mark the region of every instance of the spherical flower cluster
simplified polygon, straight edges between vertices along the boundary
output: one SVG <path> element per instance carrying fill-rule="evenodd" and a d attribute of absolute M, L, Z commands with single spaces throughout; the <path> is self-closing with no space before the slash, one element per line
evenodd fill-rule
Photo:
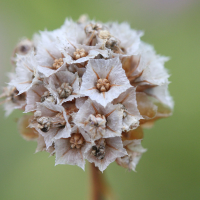
<path fill-rule="evenodd" d="M 15 49 L 12 58 L 12 62 L 15 67 L 15 73 L 9 75 L 10 81 L 1 96 L 4 100 L 7 116 L 15 109 L 23 109 L 24 113 L 33 113 L 19 120 L 19 127 L 24 138 L 29 140 L 36 139 L 38 143 L 36 151 L 46 151 L 56 156 L 56 164 L 65 164 L 76 165 L 84 169 L 85 159 L 94 164 L 103 172 L 109 164 L 115 161 L 121 166 L 134 171 L 142 153 L 146 151 L 141 145 L 143 137 L 142 128 L 151 126 L 156 119 L 171 115 L 173 107 L 173 101 L 168 91 L 169 75 L 163 64 L 169 59 L 156 54 L 153 47 L 141 41 L 142 31 L 135 31 L 126 23 L 105 23 L 90 21 L 83 16 L 77 22 L 67 19 L 61 28 L 51 31 L 44 31 L 34 36 L 32 41 L 25 39 L 20 42 Z"/>

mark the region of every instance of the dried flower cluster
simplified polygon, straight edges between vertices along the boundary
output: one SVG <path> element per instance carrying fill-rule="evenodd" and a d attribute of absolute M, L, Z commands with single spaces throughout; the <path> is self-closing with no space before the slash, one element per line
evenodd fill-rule
<path fill-rule="evenodd" d="M 9 74 L 10 81 L 0 98 L 5 98 L 4 104 L 7 116 L 15 109 L 21 109 L 26 113 L 32 113 L 32 115 L 25 115 L 19 122 L 19 128 L 24 138 L 29 140 L 36 139 L 38 143 L 36 151 L 46 151 L 56 156 L 56 164 L 64 164 L 77 165 L 84 169 L 85 159 L 94 164 L 103 172 L 109 164 L 115 161 L 123 167 L 134 170 L 142 154 L 146 150 L 140 145 L 143 138 L 143 127 L 150 127 L 157 119 L 171 115 L 173 107 L 173 101 L 168 92 L 169 75 L 163 64 L 169 59 L 155 54 L 153 47 L 141 41 L 142 31 L 136 31 L 130 28 L 129 24 L 125 23 L 118 24 L 113 22 L 104 24 L 100 22 L 90 21 L 83 15 L 77 22 L 67 19 L 62 27 L 53 31 L 44 31 L 34 37 L 32 41 L 26 39 L 21 41 L 15 49 L 12 58 L 12 62 L 15 67 L 15 73 Z"/>

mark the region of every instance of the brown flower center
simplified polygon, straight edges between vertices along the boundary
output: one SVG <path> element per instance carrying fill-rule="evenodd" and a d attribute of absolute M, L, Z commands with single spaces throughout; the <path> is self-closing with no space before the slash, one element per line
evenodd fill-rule
<path fill-rule="evenodd" d="M 106 142 L 105 139 L 102 139 L 95 141 L 96 145 L 94 146 L 92 146 L 91 156 L 92 155 L 96 157 L 96 158 L 100 160 L 104 159 L 106 151 L 105 146 L 106 146 Z"/>
<path fill-rule="evenodd" d="M 110 88 L 110 82 L 106 79 L 101 79 L 101 78 L 97 81 L 96 88 L 101 92 L 107 92 Z"/>
<path fill-rule="evenodd" d="M 40 130 L 44 132 L 48 132 L 49 131 L 51 127 L 51 123 L 50 118 L 46 117 L 41 117 L 37 119 L 38 125 L 37 126 Z"/>
<path fill-rule="evenodd" d="M 73 133 L 70 139 L 71 148 L 74 149 L 74 148 L 79 149 L 84 145 L 85 141 L 85 140 L 81 134 L 79 133 Z"/>
<path fill-rule="evenodd" d="M 120 49 L 119 42 L 116 38 L 110 37 L 106 42 L 105 46 L 109 49 L 110 49 L 115 53 L 123 53 L 123 51 L 124 50 Z"/>
<path fill-rule="evenodd" d="M 70 83 L 62 83 L 62 84 L 58 89 L 57 87 L 57 91 L 59 95 L 59 96 L 61 99 L 69 97 L 72 93 L 73 88 L 68 84 Z"/>
<path fill-rule="evenodd" d="M 51 102 L 55 103 L 56 101 L 53 95 L 51 95 L 49 91 L 45 91 L 43 95 L 41 97 L 41 102 L 44 102 L 46 100 L 50 102 Z"/>
<path fill-rule="evenodd" d="M 58 58 L 60 59 L 55 59 L 53 65 L 53 69 L 57 70 L 58 69 L 64 64 L 63 58 Z"/>
<path fill-rule="evenodd" d="M 64 117 L 62 113 L 59 113 L 57 114 L 53 117 L 51 118 L 52 128 L 64 128 L 66 124 L 65 118 Z"/>
<path fill-rule="evenodd" d="M 86 51 L 84 50 L 86 49 L 76 49 L 76 51 L 74 53 L 74 59 L 76 60 L 80 58 L 85 57 L 88 55 Z"/>
<path fill-rule="evenodd" d="M 106 122 L 106 120 L 105 116 L 100 114 L 95 115 L 97 116 L 91 115 L 89 117 L 89 122 L 90 126 L 97 128 L 105 128 L 107 120 Z"/>
<path fill-rule="evenodd" d="M 99 37 L 102 39 L 109 39 L 111 36 L 109 31 L 105 30 L 101 30 L 99 33 Z"/>

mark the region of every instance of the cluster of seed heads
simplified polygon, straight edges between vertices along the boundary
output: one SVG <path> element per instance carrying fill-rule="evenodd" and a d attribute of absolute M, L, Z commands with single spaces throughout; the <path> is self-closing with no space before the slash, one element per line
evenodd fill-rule
<path fill-rule="evenodd" d="M 76 22 L 68 18 L 60 28 L 53 31 L 44 31 L 34 36 L 32 40 L 25 39 L 19 42 L 14 50 L 12 57 L 12 63 L 16 72 L 9 74 L 10 83 L 4 88 L 0 98 L 4 98 L 4 107 L 8 116 L 14 109 L 21 109 L 26 113 L 32 113 L 19 120 L 19 128 L 29 124 L 27 130 L 31 133 L 20 133 L 28 140 L 37 140 L 38 144 L 36 152 L 45 151 L 56 156 L 56 164 L 65 164 L 76 165 L 84 169 L 85 159 L 94 164 L 103 172 L 111 162 L 116 161 L 118 165 L 134 171 L 138 161 L 146 150 L 140 145 L 143 138 L 143 128 L 151 127 L 156 119 L 172 115 L 173 101 L 168 91 L 169 75 L 164 66 L 167 57 L 157 55 L 153 47 L 141 41 L 142 31 L 133 30 L 126 22 L 120 24 L 113 22 L 103 23 L 89 20 L 86 16 L 83 16 Z"/>

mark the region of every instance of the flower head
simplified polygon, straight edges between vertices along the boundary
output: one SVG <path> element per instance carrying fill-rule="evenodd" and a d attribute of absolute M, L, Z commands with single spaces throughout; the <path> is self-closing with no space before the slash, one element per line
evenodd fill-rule
<path fill-rule="evenodd" d="M 86 160 L 92 163 L 103 172 L 109 164 L 115 161 L 121 166 L 133 171 L 142 155 L 146 151 L 141 144 L 143 137 L 142 128 L 151 127 L 158 118 L 171 116 L 174 104 L 168 91 L 169 77 L 168 71 L 163 67 L 168 58 L 157 55 L 153 47 L 139 40 L 144 32 L 131 29 L 128 23 L 116 23 L 110 22 L 105 24 L 101 22 L 92 21 L 83 15 L 77 22 L 66 18 L 64 25 L 53 31 L 43 31 L 35 35 L 32 41 L 24 39 L 16 47 L 12 56 L 13 65 L 16 65 L 15 73 L 11 75 L 9 85 L 4 88 L 0 98 L 4 98 L 6 115 L 10 114 L 15 109 L 21 109 L 26 113 L 32 113 L 19 120 L 19 129 L 23 137 L 28 140 L 37 139 L 36 152 L 45 151 L 56 156 L 56 164 L 63 164 L 76 165 L 84 169 Z"/>

